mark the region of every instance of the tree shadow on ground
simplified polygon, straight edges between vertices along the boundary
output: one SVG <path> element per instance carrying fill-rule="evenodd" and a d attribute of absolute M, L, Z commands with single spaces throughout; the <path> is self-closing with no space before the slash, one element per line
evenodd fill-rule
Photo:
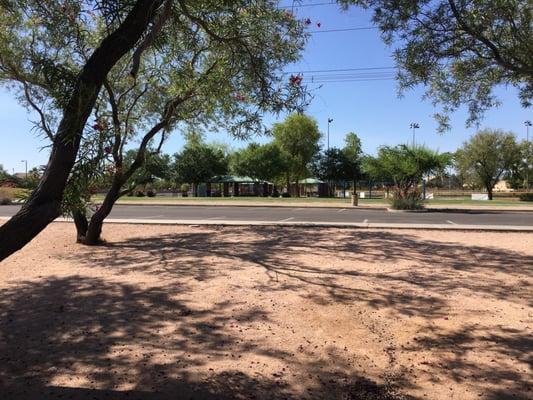
<path fill-rule="evenodd" d="M 292 291 L 319 304 L 361 304 L 377 310 L 388 309 L 393 314 L 419 317 L 430 321 L 448 316 L 450 312 L 448 295 L 457 291 L 494 300 L 504 300 L 520 306 L 533 306 L 530 283 L 533 276 L 533 256 L 486 246 L 469 246 L 458 243 L 423 240 L 410 234 L 379 231 L 335 230 L 336 236 L 332 239 L 330 230 L 262 227 L 242 228 L 203 228 L 191 233 L 170 234 L 146 238 L 134 238 L 97 249 L 84 250 L 71 258 L 76 261 L 107 268 L 119 274 L 141 271 L 164 278 L 187 276 L 200 281 L 209 281 L 229 268 L 234 271 L 260 267 L 267 275 L 268 279 L 259 279 L 254 288 L 259 291 Z M 528 332 L 519 330 L 514 331 L 478 326 L 467 326 L 451 332 L 434 327 L 423 335 L 422 339 L 405 350 L 415 352 L 424 351 L 439 352 L 440 364 L 429 366 L 432 373 L 441 374 L 458 383 L 469 380 L 472 387 L 482 390 L 484 399 L 512 398 L 526 399 L 531 390 L 531 380 L 527 378 L 527 371 L 518 371 L 507 365 L 496 365 L 490 359 L 472 363 L 465 356 L 474 350 L 474 344 L 484 346 L 487 355 L 505 359 L 511 354 L 519 361 L 531 365 L 531 353 L 532 343 Z M 379 268 L 382 263 L 404 263 L 397 270 L 384 272 Z M 361 270 L 356 267 L 361 262 L 370 262 L 376 266 L 375 270 Z M 303 262 L 296 256 L 303 253 L 314 258 L 315 262 Z M 485 387 L 487 382 L 499 385 L 504 388 Z M 369 286 L 361 287 L 352 283 L 369 282 Z M 330 260 L 336 257 L 344 263 L 339 265 Z M 217 268 L 217 264 L 224 264 L 225 268 Z"/>
<path fill-rule="evenodd" d="M 308 384 L 303 393 L 296 391 L 282 371 L 268 375 L 251 375 L 231 368 L 231 363 L 222 368 L 216 363 L 247 355 L 283 360 L 293 355 L 267 346 L 260 340 L 245 343 L 232 333 L 231 326 L 238 323 L 244 325 L 258 321 L 268 321 L 269 315 L 259 310 L 236 312 L 236 303 L 222 302 L 210 310 L 199 310 L 176 298 L 176 291 L 188 288 L 146 289 L 93 277 L 71 276 L 66 278 L 52 277 L 44 281 L 19 283 L 0 292 L 0 399 L 25 400 L 69 399 L 76 400 L 101 399 L 125 400 L 208 399 L 324 399 L 398 400 L 411 398 L 400 394 L 394 385 L 376 383 L 364 377 L 349 373 L 347 367 L 334 371 L 323 370 L 323 361 L 297 366 L 306 374 L 320 377 Z M 207 374 L 194 369 L 213 362 L 216 369 Z"/>

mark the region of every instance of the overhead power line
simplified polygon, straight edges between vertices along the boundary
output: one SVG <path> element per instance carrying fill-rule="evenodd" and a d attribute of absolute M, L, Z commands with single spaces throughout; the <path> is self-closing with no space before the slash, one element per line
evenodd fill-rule
<path fill-rule="evenodd" d="M 283 74 L 314 73 L 338 72 L 347 72 L 360 71 L 383 70 L 395 70 L 396 68 L 397 67 L 390 66 L 388 67 L 361 67 L 355 68 L 333 69 L 311 70 L 288 71 Z"/>
<path fill-rule="evenodd" d="M 378 28 L 374 26 L 371 26 L 367 27 L 360 27 L 346 28 L 317 30 L 309 31 L 308 33 L 312 34 L 321 33 L 326 33 L 343 32 L 356 31 L 369 30 L 373 30 L 378 29 Z"/>
<path fill-rule="evenodd" d="M 277 8 L 284 9 L 300 8 L 307 7 L 321 6 L 330 5 L 335 5 L 338 3 L 334 2 L 322 2 L 320 3 L 313 3 L 301 4 L 297 4 L 282 6 L 280 6 Z"/>

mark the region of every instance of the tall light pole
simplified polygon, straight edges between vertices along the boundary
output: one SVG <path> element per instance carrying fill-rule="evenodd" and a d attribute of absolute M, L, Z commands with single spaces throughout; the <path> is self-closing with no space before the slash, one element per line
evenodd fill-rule
<path fill-rule="evenodd" d="M 412 130 L 412 144 L 414 148 L 415 146 L 415 130 L 420 128 L 420 127 L 418 123 L 412 123 L 411 122 L 410 127 Z"/>
<path fill-rule="evenodd" d="M 527 120 L 523 123 L 526 127 L 526 147 L 527 151 L 526 158 L 526 189 L 528 193 L 529 191 L 529 172 L 530 164 L 529 164 L 531 156 L 530 151 L 529 132 L 529 128 L 533 125 L 531 121 Z"/>
<path fill-rule="evenodd" d="M 25 163 L 25 177 L 27 180 L 28 175 L 27 160 L 21 160 L 22 163 Z"/>
<path fill-rule="evenodd" d="M 328 118 L 327 133 L 327 150 L 329 150 L 330 144 L 330 125 L 333 120 L 332 118 Z"/>

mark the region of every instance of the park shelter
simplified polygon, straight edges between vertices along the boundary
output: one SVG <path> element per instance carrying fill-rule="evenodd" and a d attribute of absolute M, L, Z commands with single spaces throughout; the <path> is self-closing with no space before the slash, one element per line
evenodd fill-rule
<path fill-rule="evenodd" d="M 212 177 L 206 184 L 206 196 L 220 196 L 224 197 L 237 196 L 268 196 L 272 194 L 273 190 L 273 184 L 269 182 L 260 180 L 245 176 L 225 175 Z"/>
<path fill-rule="evenodd" d="M 328 193 L 328 189 L 326 183 L 314 177 L 310 177 L 305 179 L 298 181 L 298 185 L 292 185 L 291 195 L 310 197 L 327 197 Z"/>

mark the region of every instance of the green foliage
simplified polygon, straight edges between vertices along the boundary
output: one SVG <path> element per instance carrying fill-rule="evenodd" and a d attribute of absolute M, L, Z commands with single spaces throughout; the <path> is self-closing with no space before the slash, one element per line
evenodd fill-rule
<path fill-rule="evenodd" d="M 365 159 L 365 170 L 373 179 L 389 182 L 394 184 L 394 199 L 411 199 L 419 197 L 418 190 L 418 185 L 425 175 L 438 173 L 444 169 L 451 163 L 451 155 L 447 153 L 440 154 L 423 146 L 412 147 L 405 145 L 399 145 L 394 147 L 384 146 L 379 148 L 377 157 L 369 157 Z"/>
<path fill-rule="evenodd" d="M 158 179 L 167 180 L 171 179 L 171 157 L 166 154 L 159 154 L 154 151 L 147 151 L 144 156 L 144 160 L 142 164 L 132 175 L 126 185 L 132 188 L 153 183 Z M 123 162 L 124 168 L 128 169 L 133 163 L 137 155 L 137 150 L 129 150 L 125 153 Z"/>
<path fill-rule="evenodd" d="M 362 155 L 362 144 L 360 139 L 354 132 L 350 132 L 346 134 L 344 141 L 345 145 L 343 151 L 349 159 L 355 162 L 360 162 Z"/>
<path fill-rule="evenodd" d="M 398 210 L 420 210 L 424 208 L 424 202 L 421 198 L 421 194 L 416 191 L 409 193 L 407 197 L 393 197 L 390 203 L 392 208 Z"/>
<path fill-rule="evenodd" d="M 200 145 L 188 146 L 180 153 L 176 154 L 173 168 L 174 180 L 179 183 L 187 183 L 198 184 L 204 182 L 217 175 L 225 175 L 228 171 L 228 159 L 221 150 L 214 149 L 210 146 L 201 143 Z"/>
<path fill-rule="evenodd" d="M 324 181 L 333 182 L 338 182 L 351 180 L 355 180 L 360 174 L 360 166 L 357 160 L 353 161 L 343 149 L 331 148 L 330 149 L 316 155 L 313 159 L 310 165 L 311 173 L 317 178 Z"/>
<path fill-rule="evenodd" d="M 519 195 L 519 199 L 520 201 L 533 202 L 533 193 L 524 193 Z"/>
<path fill-rule="evenodd" d="M 533 142 L 524 140 L 518 144 L 519 154 L 515 163 L 505 175 L 505 178 L 513 189 L 524 189 L 533 187 Z"/>
<path fill-rule="evenodd" d="M 520 152 L 514 134 L 505 132 L 501 130 L 494 130 L 486 129 L 479 132 L 475 135 L 458 150 L 455 155 L 455 164 L 459 173 L 467 183 L 474 185 L 479 185 L 485 188 L 489 195 L 489 199 L 492 199 L 492 189 L 505 172 L 511 170 L 520 160 Z"/>
<path fill-rule="evenodd" d="M 276 1 L 251 2 L 244 0 L 221 2 L 206 0 L 170 0 L 157 9 L 157 17 L 140 43 L 116 64 L 109 73 L 92 112 L 94 122 L 84 129 L 81 147 L 94 146 L 80 153 L 65 193 L 64 209 L 89 207 L 90 188 L 101 181 L 113 186 L 109 193 L 109 204 L 134 185 L 150 183 L 156 175 L 163 175 L 153 155 L 146 153 L 159 152 L 168 135 L 174 130 L 201 132 L 210 129 L 224 130 L 237 137 L 243 138 L 264 131 L 262 120 L 264 114 L 303 109 L 307 103 L 305 86 L 292 83 L 280 72 L 284 66 L 298 60 L 307 38 L 303 22 L 278 9 Z M 66 103 L 71 96 L 74 84 L 88 57 L 131 8 L 132 2 L 108 0 L 102 2 L 66 0 L 61 2 L 30 0 L 20 2 L 7 0 L 0 2 L 0 84 L 11 88 L 25 106 L 39 115 L 37 126 L 52 140 Z M 135 153 L 125 153 L 133 141 L 139 143 Z"/>
<path fill-rule="evenodd" d="M 467 124 L 472 125 L 478 121 L 486 109 L 499 104 L 493 89 L 500 85 L 515 86 L 518 90 L 523 107 L 529 107 L 533 98 L 533 21 L 532 2 L 528 0 L 493 0 L 489 1 L 467 0 L 396 0 L 338 0 L 342 5 L 355 4 L 374 10 L 373 21 L 380 29 L 386 43 L 395 46 L 395 59 L 399 69 L 400 90 L 411 89 L 422 83 L 427 87 L 426 96 L 443 106 L 443 111 L 435 116 L 443 130 L 449 127 L 448 115 L 462 105 L 467 105 L 470 115 Z"/>
<path fill-rule="evenodd" d="M 321 137 L 316 121 L 311 117 L 301 114 L 291 114 L 283 122 L 274 124 L 272 131 L 274 138 L 274 144 L 279 147 L 286 162 L 286 172 L 288 179 L 291 177 L 299 178 L 307 175 L 307 166 L 319 149 L 319 141 Z"/>
<path fill-rule="evenodd" d="M 255 143 L 251 143 L 245 148 L 232 154 L 230 161 L 230 168 L 233 174 L 244 176 L 248 176 L 254 179 L 265 181 L 275 181 L 286 169 L 286 162 L 280 149 L 275 143 L 270 143 L 262 145 Z"/>

